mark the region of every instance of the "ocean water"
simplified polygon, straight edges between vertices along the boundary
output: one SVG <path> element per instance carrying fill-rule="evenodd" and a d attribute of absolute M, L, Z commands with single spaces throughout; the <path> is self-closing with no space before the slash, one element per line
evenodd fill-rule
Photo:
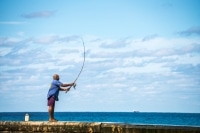
<path fill-rule="evenodd" d="M 196 126 L 200 127 L 200 113 L 163 113 L 135 112 L 55 112 L 55 118 L 60 121 L 67 121 L 94 122 L 112 122 L 123 123 L 134 124 L 163 125 L 171 125 L 176 126 L 174 125 L 185 126 Z M 30 120 L 31 121 L 48 121 L 48 117 L 49 117 L 47 112 L 0 112 L 0 121 L 24 121 L 25 115 L 27 113 L 29 114 Z"/>

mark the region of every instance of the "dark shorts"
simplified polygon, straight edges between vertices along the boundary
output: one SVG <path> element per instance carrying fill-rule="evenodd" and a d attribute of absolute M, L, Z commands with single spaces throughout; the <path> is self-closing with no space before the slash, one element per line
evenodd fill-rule
<path fill-rule="evenodd" d="M 55 99 L 52 95 L 48 100 L 48 101 L 47 105 L 50 106 L 55 106 Z"/>

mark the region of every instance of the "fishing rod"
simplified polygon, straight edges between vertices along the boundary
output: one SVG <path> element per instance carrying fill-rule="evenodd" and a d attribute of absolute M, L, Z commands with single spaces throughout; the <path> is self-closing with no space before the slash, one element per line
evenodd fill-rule
<path fill-rule="evenodd" d="M 85 62 L 85 47 L 83 39 L 81 37 L 83 47 L 84 49 L 83 51 L 84 57 L 82 66 L 76 78 L 73 83 L 74 83 L 73 88 L 76 89 L 76 82 L 78 79 L 80 75 L 81 74 L 84 67 Z M 69 90 L 71 87 L 70 85 Z M 66 94 L 68 91 L 67 89 Z"/>

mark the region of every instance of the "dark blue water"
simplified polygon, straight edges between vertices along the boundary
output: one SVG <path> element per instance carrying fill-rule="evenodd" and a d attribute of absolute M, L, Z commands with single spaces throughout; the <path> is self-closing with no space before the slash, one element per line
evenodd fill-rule
<path fill-rule="evenodd" d="M 121 123 L 138 124 L 149 124 L 168 125 L 174 125 L 195 126 L 200 126 L 200 113 L 150 113 L 140 112 L 136 113 L 132 112 L 56 112 L 54 117 L 60 121 L 71 121 L 92 122 L 117 122 Z M 24 121 L 24 119 L 26 112 L 2 112 L 4 113 L 0 113 L 0 121 Z M 30 121 L 48 121 L 48 117 L 49 117 L 47 112 L 28 112 L 28 113 L 30 117 Z"/>

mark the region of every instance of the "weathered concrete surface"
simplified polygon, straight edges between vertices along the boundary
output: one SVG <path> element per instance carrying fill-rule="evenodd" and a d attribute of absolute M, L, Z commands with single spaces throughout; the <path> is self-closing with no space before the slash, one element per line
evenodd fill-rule
<path fill-rule="evenodd" d="M 103 123 L 101 125 L 101 133 L 200 133 L 200 127 L 194 127 L 178 126 L 169 126 L 153 125 L 140 125 L 124 124 L 113 124 L 107 123 L 109 124 Z"/>
<path fill-rule="evenodd" d="M 4 131 L 21 132 L 51 132 L 75 133 L 99 133 L 100 131 L 100 124 L 102 123 L 90 123 L 72 122 L 0 122 L 0 132 Z"/>
<path fill-rule="evenodd" d="M 200 127 L 196 127 L 178 126 L 171 126 L 151 125 L 134 125 L 130 124 L 114 123 L 106 123 L 90 122 L 92 123 L 84 122 L 30 122 L 32 121 L 26 122 L 17 122 L 7 121 L 9 122 L 4 121 L 0 121 L 0 133 L 8 133 L 13 132 L 17 133 L 32 132 L 40 132 L 55 133 L 59 132 L 60 133 L 200 133 Z"/>

